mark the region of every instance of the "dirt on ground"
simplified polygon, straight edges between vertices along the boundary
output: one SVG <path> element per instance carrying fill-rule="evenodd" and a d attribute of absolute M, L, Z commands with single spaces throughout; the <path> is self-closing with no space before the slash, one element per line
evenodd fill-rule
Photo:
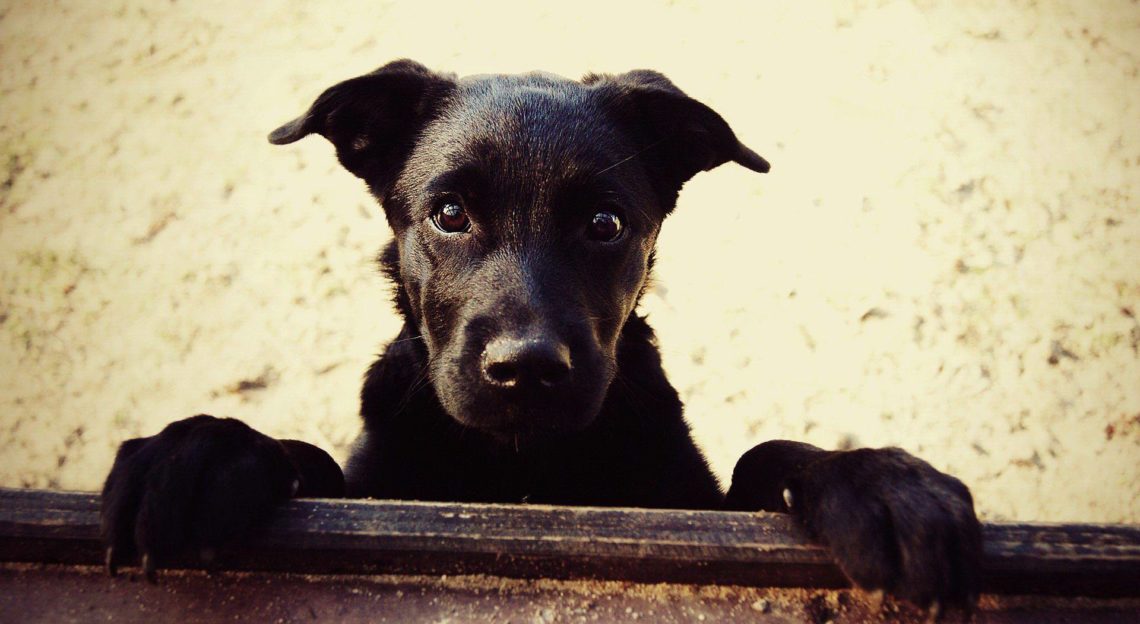
<path fill-rule="evenodd" d="M 238 417 L 271 435 L 311 440 L 343 460 L 358 429 L 358 389 L 365 367 L 400 326 L 372 257 L 389 236 L 382 214 L 359 181 L 338 167 L 329 145 L 316 137 L 284 148 L 267 144 L 267 132 L 300 113 L 327 86 L 402 56 L 462 74 L 541 69 L 568 76 L 656 68 L 725 117 L 744 141 L 774 164 L 767 177 L 728 165 L 689 182 L 660 239 L 656 284 L 641 305 L 658 332 L 669 377 L 683 396 L 696 438 L 723 479 L 743 451 L 768 438 L 792 438 L 827 447 L 898 445 L 963 478 L 986 519 L 1140 522 L 1140 4 L 1126 1 L 973 3 L 918 1 L 808 3 L 667 1 L 543 3 L 326 2 L 0 2 L 0 486 L 98 489 L 119 443 L 198 412 Z"/>

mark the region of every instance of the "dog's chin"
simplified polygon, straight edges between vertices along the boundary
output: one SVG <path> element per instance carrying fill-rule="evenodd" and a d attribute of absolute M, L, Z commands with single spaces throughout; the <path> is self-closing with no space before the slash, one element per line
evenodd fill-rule
<path fill-rule="evenodd" d="M 447 391 L 439 393 L 442 406 L 451 418 L 463 426 L 483 433 L 493 440 L 514 446 L 525 440 L 534 442 L 555 439 L 563 435 L 585 430 L 595 422 L 600 411 L 603 397 L 591 397 L 584 402 L 580 396 L 573 400 L 559 400 L 516 402 L 483 398 L 477 394 L 455 393 L 460 396 L 449 396 Z"/>
<path fill-rule="evenodd" d="M 499 405 L 491 406 L 474 404 L 469 406 L 456 406 L 460 409 L 446 409 L 452 418 L 466 427 L 478 430 L 497 440 L 513 441 L 521 437 L 539 439 L 581 431 L 589 427 L 597 419 L 598 406 L 576 406 L 580 409 L 570 409 L 564 404 L 557 407 Z"/>
<path fill-rule="evenodd" d="M 519 452 L 545 448 L 563 437 L 566 432 L 544 429 L 520 428 L 516 429 L 508 428 L 480 428 L 482 433 L 502 450 Z"/>

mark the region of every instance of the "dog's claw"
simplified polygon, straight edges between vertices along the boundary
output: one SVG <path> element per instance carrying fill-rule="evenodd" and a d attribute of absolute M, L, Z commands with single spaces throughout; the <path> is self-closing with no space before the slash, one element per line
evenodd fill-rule
<path fill-rule="evenodd" d="M 927 616 L 925 621 L 929 624 L 932 624 L 940 621 L 941 611 L 941 605 L 939 601 L 935 600 L 931 604 L 927 612 Z"/>
<path fill-rule="evenodd" d="M 785 488 L 782 493 L 783 499 L 787 508 L 789 511 L 793 509 L 794 497 L 790 489 L 791 488 Z"/>
<path fill-rule="evenodd" d="M 885 600 L 885 593 L 881 588 L 868 593 L 868 603 L 873 613 L 880 613 L 883 607 Z"/>
<path fill-rule="evenodd" d="M 107 547 L 104 560 L 105 568 L 107 574 L 112 577 L 117 576 L 117 566 L 114 559 L 114 551 L 113 547 Z"/>
<path fill-rule="evenodd" d="M 141 566 L 147 581 L 152 584 L 157 584 L 157 578 L 155 564 L 154 560 L 150 553 L 143 553 L 141 560 Z"/>

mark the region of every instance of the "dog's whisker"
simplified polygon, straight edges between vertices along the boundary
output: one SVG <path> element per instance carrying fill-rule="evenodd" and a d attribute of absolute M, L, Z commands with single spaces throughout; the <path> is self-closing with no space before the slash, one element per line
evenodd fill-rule
<path fill-rule="evenodd" d="M 426 338 L 421 335 L 416 335 L 408 337 L 405 338 L 395 339 L 388 343 L 388 346 L 392 346 L 400 344 L 414 341 L 418 340 L 426 342 Z"/>
<path fill-rule="evenodd" d="M 409 385 L 394 411 L 394 415 L 398 415 L 403 413 L 411 403 L 412 399 L 420 390 L 428 385 L 430 366 L 424 366 L 421 370 Z"/>
<path fill-rule="evenodd" d="M 594 174 L 595 176 L 599 176 L 639 156 L 645 152 L 663 142 L 666 138 L 662 138 L 652 142 L 641 149 L 611 165 L 601 170 Z"/>

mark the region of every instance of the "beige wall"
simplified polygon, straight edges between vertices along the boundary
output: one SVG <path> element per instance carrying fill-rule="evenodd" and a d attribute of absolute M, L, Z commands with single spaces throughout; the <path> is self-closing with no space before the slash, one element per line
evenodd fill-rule
<path fill-rule="evenodd" d="M 568 75 L 655 67 L 727 118 L 742 139 L 774 163 L 768 177 L 727 166 L 690 182 L 660 241 L 659 285 L 644 302 L 698 438 L 722 476 L 752 444 L 777 436 L 820 444 L 899 445 L 964 478 L 987 518 L 1140 522 L 1140 182 L 1140 5 L 1127 2 L 710 3 L 674 2 L 473 3 L 5 2 L 0 5 L 0 422 L 0 485 L 98 488 L 119 442 L 199 411 L 236 416 L 273 435 L 306 438 L 343 456 L 358 427 L 356 394 L 365 366 L 398 325 L 370 259 L 388 235 L 381 215 L 357 180 L 337 167 L 329 146 L 317 139 L 274 149 L 263 138 L 330 84 L 404 55 L 459 74 L 543 69 Z M 267 387 L 238 392 L 240 381 L 257 379 Z"/>

